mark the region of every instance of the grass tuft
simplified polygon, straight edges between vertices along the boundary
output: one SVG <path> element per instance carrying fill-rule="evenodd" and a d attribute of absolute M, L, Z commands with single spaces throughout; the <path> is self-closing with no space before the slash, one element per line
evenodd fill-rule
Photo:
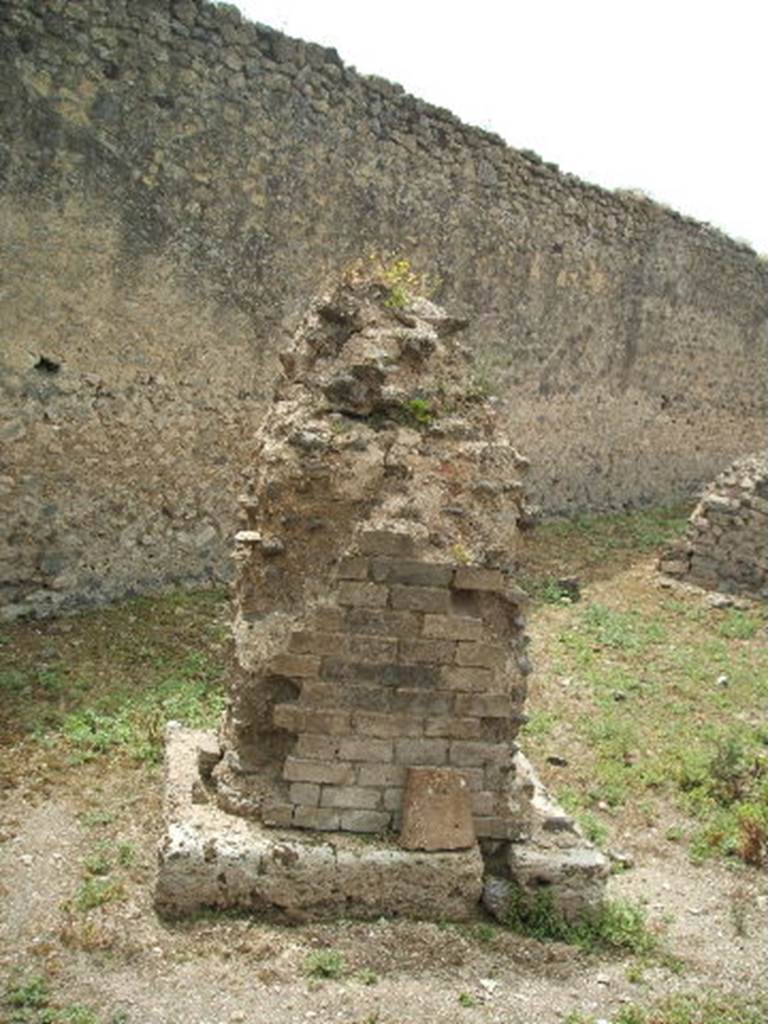
<path fill-rule="evenodd" d="M 335 979 L 340 977 L 346 968 L 346 964 L 343 955 L 337 951 L 330 949 L 322 949 L 311 952 L 307 957 L 305 965 L 306 973 L 311 977 L 317 979 Z"/>

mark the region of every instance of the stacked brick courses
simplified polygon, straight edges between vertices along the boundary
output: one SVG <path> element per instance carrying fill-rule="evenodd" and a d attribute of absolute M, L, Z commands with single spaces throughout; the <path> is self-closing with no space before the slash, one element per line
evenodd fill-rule
<path fill-rule="evenodd" d="M 344 558 L 335 595 L 336 630 L 330 633 L 316 623 L 290 634 L 289 653 L 279 653 L 269 665 L 272 672 L 289 674 L 302 687 L 297 701 L 275 705 L 273 723 L 298 735 L 294 748 L 285 761 L 282 777 L 288 785 L 287 800 L 271 802 L 263 811 L 265 821 L 329 830 L 376 831 L 398 827 L 406 767 L 419 765 L 456 767 L 466 776 L 478 837 L 515 838 L 521 822 L 512 814 L 503 783 L 511 768 L 511 741 L 523 720 L 526 664 L 517 665 L 517 644 L 494 634 L 482 618 L 479 600 L 476 615 L 466 614 L 467 603 L 481 594 L 503 595 L 506 581 L 500 570 L 471 571 L 461 564 L 424 562 L 409 556 L 358 555 Z M 393 551 L 400 547 L 411 555 L 410 537 L 395 532 L 378 536 Z M 361 620 L 356 613 L 360 607 L 377 609 L 376 619 Z M 346 576 L 353 563 L 357 589 L 350 589 Z M 390 609 L 408 607 L 407 617 L 390 617 Z M 456 592 L 461 592 L 461 611 L 452 610 Z M 372 546 L 368 535 L 361 534 L 360 549 Z M 376 587 L 376 604 L 371 606 L 368 587 Z M 325 606 L 321 616 L 328 620 L 330 606 Z"/>

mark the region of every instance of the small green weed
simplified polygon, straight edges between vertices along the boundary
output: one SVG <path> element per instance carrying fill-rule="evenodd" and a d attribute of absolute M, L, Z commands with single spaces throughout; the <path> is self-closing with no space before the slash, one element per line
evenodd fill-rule
<path fill-rule="evenodd" d="M 87 874 L 94 876 L 104 876 L 108 874 L 112 868 L 112 861 L 109 855 L 109 844 L 99 844 L 96 850 L 87 856 L 84 861 L 84 866 Z"/>
<path fill-rule="evenodd" d="M 58 1024 L 90 1024 L 101 1024 L 102 1018 L 89 1008 L 80 1004 L 73 1004 L 57 1012 L 57 1016 L 53 1020 Z"/>
<path fill-rule="evenodd" d="M 400 309 L 406 307 L 416 295 L 423 293 L 426 289 L 426 278 L 416 272 L 408 259 L 401 257 L 397 257 L 379 264 L 378 273 L 381 279 L 389 287 L 389 294 L 385 302 L 386 306 L 393 309 Z"/>
<path fill-rule="evenodd" d="M 30 683 L 26 675 L 22 672 L 18 670 L 8 670 L 0 672 L 0 693 L 11 694 L 21 694 L 30 688 Z"/>
<path fill-rule="evenodd" d="M 646 965 L 641 961 L 635 961 L 626 968 L 626 977 L 629 982 L 633 984 L 641 984 L 644 980 L 644 973 Z"/>
<path fill-rule="evenodd" d="M 451 546 L 450 551 L 451 556 L 454 561 L 461 564 L 468 564 L 472 559 L 472 554 L 466 546 L 460 543 L 456 543 Z"/>
<path fill-rule="evenodd" d="M 465 992 L 461 992 L 458 997 L 458 1001 L 461 1006 L 469 1008 L 477 1005 L 477 999 L 469 993 Z"/>
<path fill-rule="evenodd" d="M 757 618 L 733 609 L 727 611 L 718 629 L 720 636 L 731 639 L 748 640 L 756 636 L 761 624 Z"/>
<path fill-rule="evenodd" d="M 498 933 L 498 928 L 490 923 L 482 922 L 474 926 L 471 931 L 472 936 L 479 941 L 483 943 L 488 943 L 493 941 L 496 937 Z"/>
<path fill-rule="evenodd" d="M 358 971 L 356 977 L 363 985 L 370 986 L 377 984 L 379 980 L 378 976 L 371 968 L 363 968 Z"/>
<path fill-rule="evenodd" d="M 46 1006 L 50 998 L 50 991 L 46 980 L 40 976 L 32 976 L 27 982 L 11 987 L 6 994 L 6 1003 L 15 1008 L 33 1009 Z"/>
<path fill-rule="evenodd" d="M 136 860 L 136 853 L 134 845 L 129 842 L 125 841 L 118 844 L 117 849 L 117 863 L 122 867 L 128 868 L 134 865 Z"/>
<path fill-rule="evenodd" d="M 421 428 L 429 427 L 434 421 L 436 414 L 434 409 L 430 400 L 422 397 L 416 397 L 404 402 L 401 408 L 403 421 L 407 424 Z"/>
<path fill-rule="evenodd" d="M 765 738 L 763 731 L 740 730 L 716 737 L 709 754 L 702 750 L 681 759 L 678 768 L 678 784 L 685 794 L 687 810 L 701 821 L 692 841 L 691 853 L 696 861 L 716 854 L 736 857 L 748 864 L 759 867 L 764 863 L 768 854 L 768 759 L 763 750 Z"/>
<path fill-rule="evenodd" d="M 310 977 L 318 979 L 335 979 L 341 976 L 346 967 L 345 959 L 338 951 L 327 949 L 315 950 L 307 956 L 305 966 L 306 972 Z"/>
<path fill-rule="evenodd" d="M 117 820 L 118 815 L 114 812 L 102 810 L 93 810 L 95 811 L 85 812 L 80 815 L 80 819 L 85 826 L 89 827 L 101 827 L 111 824 Z"/>
<path fill-rule="evenodd" d="M 122 884 L 116 880 L 102 877 L 96 877 L 85 880 L 78 889 L 73 899 L 72 904 L 75 909 L 81 912 L 87 912 L 92 909 L 123 898 L 124 892 Z"/>
<path fill-rule="evenodd" d="M 535 595 L 541 599 L 544 603 L 570 605 L 572 602 L 572 598 L 568 590 L 558 583 L 556 579 L 549 578 L 545 581 L 543 585 L 536 589 Z"/>
<path fill-rule="evenodd" d="M 577 815 L 577 820 L 584 834 L 589 841 L 599 846 L 603 844 L 607 838 L 608 834 L 608 829 L 593 813 L 588 810 Z"/>

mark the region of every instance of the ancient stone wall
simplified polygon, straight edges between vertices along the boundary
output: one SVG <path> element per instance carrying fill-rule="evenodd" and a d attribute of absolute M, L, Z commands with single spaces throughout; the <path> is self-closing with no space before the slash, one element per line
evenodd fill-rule
<path fill-rule="evenodd" d="M 247 463 L 248 434 L 274 378 L 276 350 L 300 309 L 331 273 L 366 249 L 402 251 L 438 282 L 438 297 L 455 309 L 479 311 L 469 337 L 485 376 L 501 397 L 513 434 L 534 460 L 531 495 L 552 512 L 674 499 L 715 474 L 716 467 L 751 449 L 764 420 L 768 270 L 749 249 L 646 200 L 593 188 L 381 80 L 361 77 L 330 51 L 243 21 L 233 8 L 186 0 L 7 0 L 0 9 L 0 252 L 3 274 L 0 326 L 0 511 L 4 527 L 0 557 L 0 600 L 9 615 L 104 599 L 172 581 L 196 581 L 226 576 L 239 467 Z"/>
<path fill-rule="evenodd" d="M 706 490 L 693 513 L 685 536 L 675 543 L 659 562 L 662 571 L 680 580 L 725 593 L 744 593 L 768 598 L 768 458 L 765 454 L 738 460 L 719 476 Z"/>

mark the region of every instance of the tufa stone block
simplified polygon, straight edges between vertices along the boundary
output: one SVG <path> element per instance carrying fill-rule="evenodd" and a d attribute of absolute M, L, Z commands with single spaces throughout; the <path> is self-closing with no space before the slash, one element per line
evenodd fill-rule
<path fill-rule="evenodd" d="M 391 741 L 382 739 L 349 737 L 341 739 L 339 747 L 339 756 L 342 760 L 386 763 L 393 761 L 393 745 Z"/>
<path fill-rule="evenodd" d="M 315 656 L 294 654 L 286 652 L 275 656 L 269 663 L 269 671 L 273 674 L 299 678 L 309 678 L 317 676 L 321 658 Z"/>
<path fill-rule="evenodd" d="M 414 640 L 400 640 L 399 645 L 399 655 L 402 661 L 416 663 L 452 664 L 455 658 L 456 646 L 455 642 L 447 640 L 416 639 Z"/>
<path fill-rule="evenodd" d="M 370 574 L 373 580 L 383 583 L 431 587 L 445 587 L 450 583 L 453 573 L 453 567 L 449 565 L 431 563 L 415 560 L 375 559 L 371 562 Z"/>
<path fill-rule="evenodd" d="M 363 580 L 367 579 L 369 571 L 369 561 L 365 558 L 355 556 L 342 558 L 336 571 L 337 578 L 341 580 Z"/>
<path fill-rule="evenodd" d="M 456 569 L 453 584 L 454 589 L 490 591 L 499 592 L 505 589 L 505 577 L 499 570 L 468 566 L 462 566 Z"/>
<path fill-rule="evenodd" d="M 425 719 L 424 734 L 428 737 L 440 737 L 452 739 L 482 739 L 482 725 L 476 718 L 465 718 L 453 716 L 441 716 Z"/>
<path fill-rule="evenodd" d="M 469 695 L 459 694 L 456 699 L 455 710 L 458 715 L 469 716 L 475 716 L 481 718 L 508 718 L 511 713 L 511 703 L 508 696 L 498 694 L 492 695 Z"/>
<path fill-rule="evenodd" d="M 411 738 L 424 734 L 424 721 L 422 717 L 413 715 L 357 712 L 354 716 L 354 729 L 355 733 L 373 737 L 394 739 L 402 737 Z"/>
<path fill-rule="evenodd" d="M 382 802 L 382 791 L 377 788 L 369 788 L 357 786 L 341 787 L 324 786 L 323 788 L 320 802 L 322 807 L 328 807 L 348 809 L 374 809 Z"/>
<path fill-rule="evenodd" d="M 389 827 L 391 820 L 390 812 L 369 810 L 348 810 L 342 812 L 340 818 L 340 827 L 344 830 L 362 833 L 374 833 L 381 832 Z"/>
<path fill-rule="evenodd" d="M 288 781 L 309 782 L 323 784 L 347 785 L 355 782 L 355 772 L 351 764 L 329 763 L 299 759 L 290 755 L 285 761 L 282 777 Z"/>
<path fill-rule="evenodd" d="M 311 806 L 315 806 L 319 805 L 321 789 L 320 785 L 311 783 L 293 783 L 289 788 L 289 797 L 292 804 L 301 804 Z"/>
<path fill-rule="evenodd" d="M 466 667 L 498 668 L 503 666 L 506 660 L 506 651 L 501 646 L 475 642 L 461 642 L 456 645 L 455 661 L 456 665 Z"/>
<path fill-rule="evenodd" d="M 386 764 L 361 764 L 358 771 L 358 781 L 361 786 L 368 787 L 402 786 L 404 784 L 406 768 L 402 765 Z"/>
<path fill-rule="evenodd" d="M 337 756 L 340 741 L 338 737 L 313 734 L 304 732 L 298 738 L 294 751 L 295 755 L 300 758 L 331 761 Z"/>
<path fill-rule="evenodd" d="M 338 654 L 344 651 L 346 644 L 346 637 L 340 633 L 327 633 L 312 631 L 298 631 L 291 634 L 289 647 L 291 651 L 299 654 L 320 656 Z"/>
<path fill-rule="evenodd" d="M 374 635 L 383 635 L 393 637 L 415 637 L 420 633 L 422 625 L 422 617 L 416 613 L 405 611 L 394 611 L 384 610 L 375 612 L 362 608 L 350 608 L 347 614 L 346 623 L 351 632 Z"/>
<path fill-rule="evenodd" d="M 395 742 L 395 759 L 398 763 L 412 765 L 441 765 L 447 760 L 448 742 L 443 739 L 416 739 L 412 740 L 400 740 Z"/>
<path fill-rule="evenodd" d="M 494 673 L 488 669 L 481 668 L 445 667 L 442 671 L 442 685 L 449 689 L 467 692 L 487 691 L 492 689 L 495 681 Z"/>
<path fill-rule="evenodd" d="M 428 587 L 393 585 L 391 589 L 391 604 L 393 609 L 418 611 L 427 613 L 444 614 L 450 612 L 451 602 L 450 594 L 447 590 L 434 587 Z"/>
<path fill-rule="evenodd" d="M 339 828 L 340 820 L 338 812 L 332 809 L 326 808 L 299 806 L 295 808 L 293 819 L 293 825 L 298 828 L 326 831 L 334 831 Z"/>
<path fill-rule="evenodd" d="M 450 743 L 449 759 L 451 764 L 462 767 L 469 766 L 483 766 L 489 763 L 500 764 L 510 760 L 511 753 L 507 744 L 499 744 L 469 741 L 457 741 Z"/>
<path fill-rule="evenodd" d="M 480 619 L 457 615 L 433 615 L 429 614 L 424 617 L 423 633 L 424 637 L 458 640 L 479 640 L 482 635 L 482 623 Z"/>
<path fill-rule="evenodd" d="M 387 605 L 389 594 L 387 587 L 375 583 L 350 581 L 345 580 L 340 583 L 338 589 L 338 600 L 340 605 L 367 608 L 382 608 Z"/>

